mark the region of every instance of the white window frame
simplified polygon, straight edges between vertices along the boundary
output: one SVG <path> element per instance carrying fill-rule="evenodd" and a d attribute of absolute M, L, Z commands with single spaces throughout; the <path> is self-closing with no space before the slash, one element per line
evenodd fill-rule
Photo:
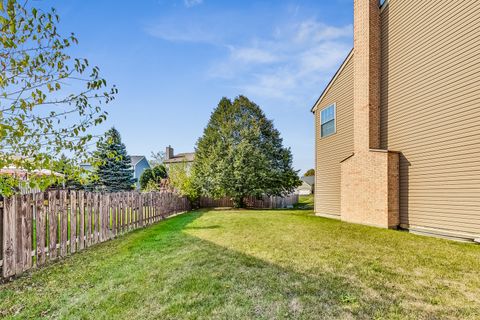
<path fill-rule="evenodd" d="M 336 134 L 337 132 L 337 116 L 336 112 L 337 110 L 336 103 L 333 103 L 326 106 L 320 110 L 320 115 L 319 113 L 320 121 L 320 129 L 319 127 L 320 138 L 323 139 L 327 138 Z M 332 107 L 333 105 L 334 111 L 334 130 L 331 134 L 324 136 L 322 136 L 322 113 L 324 110 L 329 108 Z"/>

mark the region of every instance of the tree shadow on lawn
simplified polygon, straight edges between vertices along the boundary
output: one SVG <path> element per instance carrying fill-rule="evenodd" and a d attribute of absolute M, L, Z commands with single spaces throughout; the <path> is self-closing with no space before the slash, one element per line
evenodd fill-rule
<path fill-rule="evenodd" d="M 178 319 L 215 318 L 243 319 L 262 318 L 268 319 L 297 318 L 307 319 L 332 318 L 363 318 L 368 319 L 381 315 L 385 317 L 419 318 L 402 308 L 399 301 L 392 300 L 389 293 L 373 295 L 351 281 L 348 276 L 339 275 L 336 271 L 313 273 L 300 272 L 274 264 L 191 235 L 187 230 L 226 232 L 221 226 L 204 221 L 205 225 L 195 225 L 195 221 L 203 216 L 206 211 L 197 211 L 175 217 L 158 224 L 92 248 L 0 287 L 0 317 L 31 318 L 47 317 L 52 318 Z M 423 316 L 433 316 L 427 313 Z"/>

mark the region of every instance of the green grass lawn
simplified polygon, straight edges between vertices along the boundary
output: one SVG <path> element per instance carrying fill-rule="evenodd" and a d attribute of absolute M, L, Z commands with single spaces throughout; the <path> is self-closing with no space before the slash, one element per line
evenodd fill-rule
<path fill-rule="evenodd" d="M 127 319 L 278 319 L 287 318 L 310 319 L 329 318 L 354 319 L 401 319 L 480 318 L 480 246 L 412 235 L 404 232 L 384 230 L 344 223 L 313 216 L 311 210 L 243 211 L 211 211 L 193 212 L 175 217 L 145 229 L 136 231 L 112 241 L 98 245 L 64 260 L 30 273 L 12 282 L 0 286 L 0 318 Z"/>
<path fill-rule="evenodd" d="M 310 195 L 301 195 L 300 194 L 298 203 L 294 205 L 294 208 L 299 209 L 312 209 L 313 211 L 314 205 L 314 195 L 312 194 Z"/>

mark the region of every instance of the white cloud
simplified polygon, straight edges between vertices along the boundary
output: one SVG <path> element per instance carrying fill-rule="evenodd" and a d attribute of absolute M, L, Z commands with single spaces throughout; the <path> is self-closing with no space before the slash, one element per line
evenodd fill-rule
<path fill-rule="evenodd" d="M 284 99 L 294 101 L 306 95 L 318 95 L 324 83 L 332 76 L 336 69 L 346 56 L 351 48 L 352 26 L 348 25 L 341 27 L 329 26 L 314 20 L 308 20 L 297 23 L 289 24 L 276 28 L 269 38 L 251 40 L 250 46 L 229 46 L 229 53 L 225 60 L 215 63 L 210 70 L 209 76 L 213 78 L 222 78 L 228 81 L 241 92 L 246 94 L 269 99 Z"/>
<path fill-rule="evenodd" d="M 295 40 L 299 42 L 309 41 L 312 42 L 319 42 L 328 40 L 332 40 L 351 36 L 353 31 L 351 25 L 340 27 L 331 26 L 318 22 L 314 20 L 308 20 L 298 24 L 296 30 Z"/>
<path fill-rule="evenodd" d="M 250 47 L 242 48 L 243 47 L 236 48 L 232 46 L 230 47 L 231 53 L 231 59 L 232 59 L 241 63 L 249 63 L 253 64 L 260 63 L 272 63 L 278 61 L 278 57 L 272 52 L 265 50 L 257 48 Z"/>
<path fill-rule="evenodd" d="M 207 79 L 222 79 L 225 86 L 234 88 L 240 93 L 266 99 L 285 99 L 291 101 L 310 100 L 312 96 L 318 96 L 322 89 L 352 48 L 353 25 L 335 26 L 329 25 L 315 19 L 291 20 L 283 20 L 281 25 L 271 27 L 269 31 L 265 30 L 247 29 L 236 27 L 241 19 L 236 16 L 222 14 L 206 16 L 182 16 L 163 20 L 146 31 L 151 35 L 168 41 L 209 44 L 224 49 L 224 57 L 217 58 L 207 69 Z"/>
<path fill-rule="evenodd" d="M 189 23 L 188 19 L 184 17 L 175 17 L 171 18 L 165 18 L 158 22 L 146 27 L 145 31 L 150 35 L 156 38 L 172 42 L 200 43 L 213 44 L 219 44 L 222 40 L 221 32 L 216 32 L 206 23 L 199 23 L 195 24 Z"/>
<path fill-rule="evenodd" d="M 189 28 L 182 27 L 176 28 L 166 25 L 157 25 L 146 30 L 151 36 L 168 41 L 175 42 L 205 43 L 215 44 L 218 39 L 215 35 L 205 30 Z"/>
<path fill-rule="evenodd" d="M 184 0 L 184 3 L 187 8 L 188 8 L 199 5 L 203 3 L 203 0 Z"/>

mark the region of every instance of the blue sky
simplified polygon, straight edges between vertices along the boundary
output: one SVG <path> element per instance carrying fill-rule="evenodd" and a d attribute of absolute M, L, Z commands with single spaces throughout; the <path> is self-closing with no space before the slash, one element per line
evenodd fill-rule
<path fill-rule="evenodd" d="M 281 133 L 285 146 L 291 147 L 294 158 L 294 166 L 303 172 L 314 165 L 314 123 L 310 109 L 352 46 L 353 0 L 309 1 L 141 0 L 134 1 L 114 0 L 48 0 L 31 2 L 35 5 L 55 7 L 61 17 L 60 30 L 65 33 L 74 32 L 79 40 L 79 46 L 73 51 L 76 56 L 88 58 L 91 64 L 100 66 L 102 75 L 120 90 L 116 101 L 108 107 L 109 117 L 107 123 L 94 131 L 103 131 L 114 125 L 120 132 L 130 154 L 150 155 L 151 151 L 163 151 L 167 145 L 172 145 L 177 153 L 192 151 L 207 122 L 212 111 L 223 96 L 233 98 L 242 93 L 259 104 Z"/>

